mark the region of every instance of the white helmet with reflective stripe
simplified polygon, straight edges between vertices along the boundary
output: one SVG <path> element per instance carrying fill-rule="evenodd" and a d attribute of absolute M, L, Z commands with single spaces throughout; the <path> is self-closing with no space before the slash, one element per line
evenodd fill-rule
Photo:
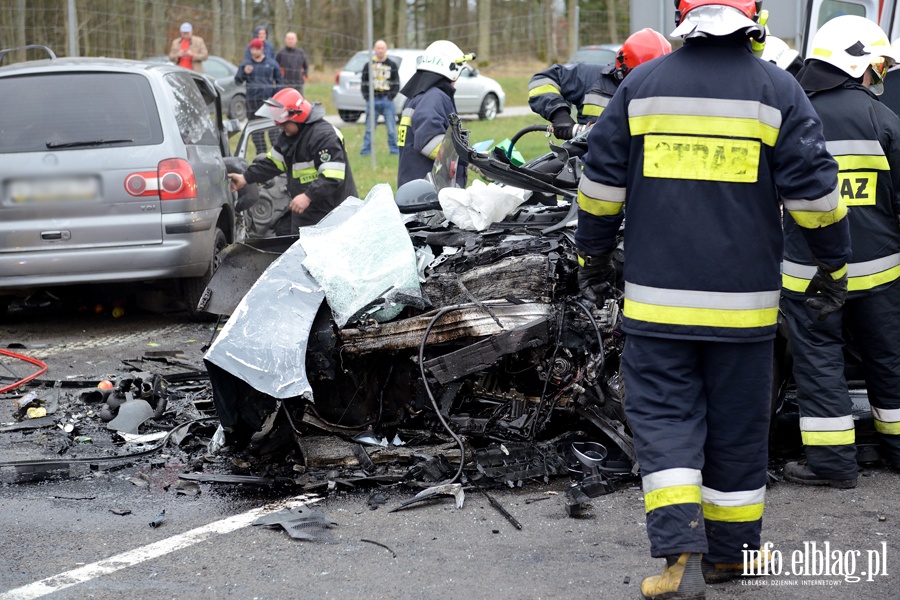
<path fill-rule="evenodd" d="M 873 66 L 875 73 L 879 80 L 890 66 L 897 62 L 897 55 L 884 31 L 874 22 L 863 17 L 852 15 L 844 15 L 828 21 L 818 30 L 813 39 L 813 48 L 809 58 L 830 64 L 854 78 L 862 77 L 869 66 Z"/>
<path fill-rule="evenodd" d="M 417 70 L 435 72 L 453 81 L 458 78 L 467 61 L 474 60 L 475 54 L 466 54 L 455 44 L 446 40 L 439 40 L 429 45 L 417 63 Z"/>
<path fill-rule="evenodd" d="M 766 38 L 766 43 L 761 58 L 765 61 L 774 63 L 781 68 L 786 70 L 799 55 L 799 52 L 791 48 L 781 39 L 770 34 Z"/>

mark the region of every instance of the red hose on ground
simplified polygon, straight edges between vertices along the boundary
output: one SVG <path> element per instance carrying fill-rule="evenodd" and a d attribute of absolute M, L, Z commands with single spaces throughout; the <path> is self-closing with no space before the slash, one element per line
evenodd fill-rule
<path fill-rule="evenodd" d="M 40 360 L 4 349 L 0 349 L 0 354 L 4 355 L 27 362 L 40 368 L 40 370 L 19 380 L 8 386 L 0 388 L 0 393 L 4 393 L 12 390 L 38 377 L 47 371 L 47 365 Z"/>

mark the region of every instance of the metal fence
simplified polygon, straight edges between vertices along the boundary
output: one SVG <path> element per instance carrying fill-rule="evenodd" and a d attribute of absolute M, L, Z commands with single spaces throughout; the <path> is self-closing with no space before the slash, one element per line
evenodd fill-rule
<path fill-rule="evenodd" d="M 133 0 L 1 0 L 0 5 L 0 49 L 41 43 L 50 47 L 59 55 L 102 56 L 138 59 L 167 54 L 171 41 L 179 36 L 179 25 L 185 21 L 192 22 L 195 34 L 203 38 L 211 53 L 239 63 L 257 25 L 266 25 L 273 45 L 278 49 L 286 31 L 295 31 L 317 69 L 328 69 L 343 62 L 355 52 L 366 47 L 366 3 L 360 0 Z M 374 36 L 386 39 L 392 47 L 423 47 L 437 39 L 451 39 L 466 51 L 481 51 L 493 64 L 536 59 L 549 62 L 567 58 L 573 51 L 571 30 L 576 18 L 565 12 L 580 4 L 572 0 L 562 4 L 553 0 L 492 0 L 489 16 L 479 15 L 490 33 L 480 38 L 478 3 L 465 0 L 374 0 Z M 582 44 L 620 42 L 628 35 L 630 0 L 581 0 L 579 35 Z M 19 52 L 16 61 L 39 56 Z"/>

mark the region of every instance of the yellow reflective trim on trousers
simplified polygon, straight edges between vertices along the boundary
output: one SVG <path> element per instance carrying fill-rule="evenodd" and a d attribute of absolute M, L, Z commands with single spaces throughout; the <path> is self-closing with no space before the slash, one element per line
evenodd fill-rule
<path fill-rule="evenodd" d="M 582 115 L 586 116 L 595 117 L 599 116 L 605 108 L 597 105 L 585 104 L 582 108 Z"/>
<path fill-rule="evenodd" d="M 594 199 L 587 196 L 579 190 L 578 195 L 578 203 L 580 208 L 586 212 L 595 216 L 611 216 L 616 215 L 622 212 L 623 206 L 623 202 L 611 202 Z"/>
<path fill-rule="evenodd" d="M 691 136 L 646 135 L 644 139 L 644 162 L 643 173 L 646 177 L 739 183 L 755 183 L 758 178 L 759 159 L 761 149 L 760 142 L 754 140 L 732 139 Z"/>
<path fill-rule="evenodd" d="M 542 85 L 529 90 L 528 97 L 531 98 L 544 94 L 552 94 L 561 95 L 560 91 L 552 85 L 546 84 L 547 85 Z"/>
<path fill-rule="evenodd" d="M 644 494 L 645 512 L 649 513 L 653 510 L 667 506 L 682 504 L 701 504 L 701 490 L 700 486 L 692 485 L 684 485 L 661 488 Z"/>
<path fill-rule="evenodd" d="M 739 522 L 750 522 L 760 520 L 764 512 L 764 503 L 742 506 L 724 506 L 703 502 L 702 506 L 704 518 L 715 521 L 736 523 Z"/>
<path fill-rule="evenodd" d="M 624 304 L 624 315 L 632 319 L 647 322 L 676 325 L 733 328 L 751 328 L 771 326 L 777 323 L 778 308 L 749 309 L 731 310 L 703 308 L 675 307 L 647 304 L 634 301 L 626 298 Z"/>
<path fill-rule="evenodd" d="M 802 444 L 809 446 L 830 446 L 849 445 L 855 443 L 855 429 L 840 431 L 801 431 Z"/>
<path fill-rule="evenodd" d="M 326 169 L 321 172 L 322 176 L 334 179 L 341 180 L 345 180 L 345 171 L 337 169 Z"/>
<path fill-rule="evenodd" d="M 847 206 L 872 206 L 876 204 L 876 191 L 878 174 L 874 172 L 852 172 L 846 173 L 842 172 L 838 174 L 838 191 L 841 198 Z"/>
<path fill-rule="evenodd" d="M 657 115 L 638 116 L 629 118 L 630 131 L 632 136 L 652 134 L 676 134 L 702 136 L 721 136 L 727 138 L 739 137 L 757 139 L 769 146 L 774 146 L 778 139 L 779 129 L 754 119 L 734 117 L 724 117 L 656 114 Z"/>
<path fill-rule="evenodd" d="M 874 422 L 876 431 L 881 434 L 886 435 L 900 435 L 900 422 L 886 422 L 875 419 Z"/>
<path fill-rule="evenodd" d="M 847 204 L 841 199 L 837 208 L 830 211 L 788 211 L 798 226 L 808 229 L 815 229 L 833 224 L 838 222 L 846 216 L 847 212 Z"/>
<path fill-rule="evenodd" d="M 862 170 L 864 169 L 880 171 L 890 171 L 890 166 L 885 155 L 840 155 L 834 157 L 838 164 L 840 171 Z"/>
<path fill-rule="evenodd" d="M 298 180 L 301 184 L 308 183 L 317 179 L 319 174 L 315 167 L 311 167 L 300 170 L 296 170 L 292 171 L 293 177 Z"/>

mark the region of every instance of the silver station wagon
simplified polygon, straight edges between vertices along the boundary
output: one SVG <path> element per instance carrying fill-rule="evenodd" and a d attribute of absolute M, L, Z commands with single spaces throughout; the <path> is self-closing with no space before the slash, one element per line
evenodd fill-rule
<path fill-rule="evenodd" d="M 53 286 L 174 279 L 188 310 L 194 311 L 215 266 L 216 252 L 234 240 L 234 199 L 226 176 L 227 136 L 223 129 L 221 99 L 212 79 L 177 66 L 98 58 L 57 58 L 47 49 L 52 58 L 22 62 L 0 67 L 0 201 L 0 309 L 12 298 Z"/>

